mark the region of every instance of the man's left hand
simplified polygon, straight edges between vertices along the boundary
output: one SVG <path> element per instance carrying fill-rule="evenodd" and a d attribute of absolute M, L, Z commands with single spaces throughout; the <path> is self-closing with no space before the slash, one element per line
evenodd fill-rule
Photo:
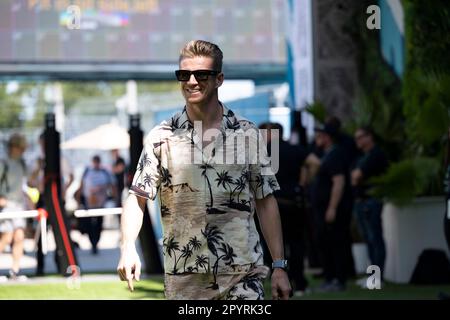
<path fill-rule="evenodd" d="M 272 299 L 277 300 L 288 300 L 291 294 L 292 290 L 287 273 L 285 270 L 279 268 L 275 268 L 272 274 L 271 282 L 272 290 Z"/>

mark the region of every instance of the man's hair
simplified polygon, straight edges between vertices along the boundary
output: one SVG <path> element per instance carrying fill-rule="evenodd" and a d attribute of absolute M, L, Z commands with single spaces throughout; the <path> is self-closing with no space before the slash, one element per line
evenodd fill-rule
<path fill-rule="evenodd" d="M 341 128 L 342 124 L 341 125 L 341 121 L 338 117 L 334 116 L 331 116 L 326 119 L 325 123 L 335 127 L 337 130 L 338 132 Z"/>
<path fill-rule="evenodd" d="M 270 130 L 276 129 L 279 130 L 279 136 L 282 137 L 283 135 L 283 128 L 281 124 L 280 123 L 270 122 L 264 122 L 259 125 L 259 129 L 263 129 Z"/>
<path fill-rule="evenodd" d="M 201 40 L 192 40 L 185 45 L 180 52 L 179 62 L 186 58 L 203 57 L 209 57 L 213 59 L 213 67 L 215 71 L 222 71 L 222 66 L 223 54 L 220 48 L 215 44 L 207 41 Z"/>
<path fill-rule="evenodd" d="M 364 132 L 365 134 L 371 136 L 374 141 L 376 137 L 373 129 L 371 128 L 373 127 L 367 126 L 361 126 L 357 128 L 357 132 L 359 130 Z"/>
<path fill-rule="evenodd" d="M 279 136 L 282 137 L 283 135 L 283 128 L 281 124 L 279 123 L 273 123 L 275 122 L 271 123 L 271 127 L 270 129 L 280 130 L 279 131 Z"/>
<path fill-rule="evenodd" d="M 270 129 L 270 122 L 265 122 L 261 123 L 258 127 L 260 129 Z"/>
<path fill-rule="evenodd" d="M 26 139 L 22 134 L 18 133 L 13 133 L 9 138 L 7 144 L 9 148 L 13 147 L 17 147 L 25 149 L 27 147 L 27 143 Z"/>
<path fill-rule="evenodd" d="M 99 155 L 95 155 L 92 157 L 92 161 L 96 162 L 97 163 L 101 163 L 101 159 Z"/>

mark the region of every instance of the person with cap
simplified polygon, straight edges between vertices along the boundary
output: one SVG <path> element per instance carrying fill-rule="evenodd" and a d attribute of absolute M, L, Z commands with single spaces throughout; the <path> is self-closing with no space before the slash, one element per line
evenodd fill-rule
<path fill-rule="evenodd" d="M 28 209 L 29 200 L 25 192 L 27 176 L 27 170 L 23 156 L 27 146 L 26 140 L 24 136 L 17 133 L 13 133 L 8 140 L 7 149 L 8 155 L 6 159 L 0 160 L 0 212 L 7 212 L 22 211 Z M 24 252 L 24 244 L 26 221 L 23 217 L 14 219 L 4 219 L 0 220 L 0 253 L 4 250 L 7 245 L 12 244 L 12 267 L 9 272 L 9 279 L 14 280 L 21 280 L 27 277 L 19 275 L 20 267 L 20 262 Z"/>
<path fill-rule="evenodd" d="M 345 290 L 347 274 L 346 244 L 349 236 L 349 229 L 351 217 L 351 191 L 348 172 L 346 169 L 345 156 L 341 148 L 335 142 L 337 131 L 335 126 L 326 124 L 315 128 L 315 141 L 316 145 L 323 153 L 320 166 L 315 176 L 311 186 L 312 200 L 312 205 L 315 217 L 319 242 L 323 257 L 323 268 L 325 281 L 320 288 L 321 291 L 340 291 Z"/>

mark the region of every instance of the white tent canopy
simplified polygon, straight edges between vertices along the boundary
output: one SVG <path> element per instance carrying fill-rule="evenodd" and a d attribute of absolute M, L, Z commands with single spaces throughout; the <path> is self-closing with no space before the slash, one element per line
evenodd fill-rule
<path fill-rule="evenodd" d="M 94 149 L 101 150 L 124 149 L 129 148 L 130 143 L 129 134 L 126 129 L 114 123 L 100 125 L 100 126 L 92 130 L 82 134 L 62 143 L 61 146 L 62 149 Z"/>

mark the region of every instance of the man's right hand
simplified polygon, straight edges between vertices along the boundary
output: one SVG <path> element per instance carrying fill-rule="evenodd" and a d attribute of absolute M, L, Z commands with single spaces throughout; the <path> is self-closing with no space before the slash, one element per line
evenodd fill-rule
<path fill-rule="evenodd" d="M 119 276 L 122 281 L 127 281 L 128 287 L 130 291 L 134 291 L 133 280 L 139 281 L 141 272 L 141 263 L 134 244 L 130 244 L 122 246 L 121 251 L 121 257 L 117 269 Z"/>

